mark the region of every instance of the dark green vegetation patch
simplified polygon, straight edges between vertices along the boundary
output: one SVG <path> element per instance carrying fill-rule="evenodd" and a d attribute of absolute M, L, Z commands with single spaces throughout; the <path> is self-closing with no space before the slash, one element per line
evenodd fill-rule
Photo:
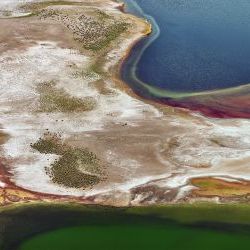
<path fill-rule="evenodd" d="M 113 40 L 117 39 L 120 35 L 128 29 L 129 25 L 130 24 L 123 20 L 118 20 L 102 11 L 92 11 L 91 15 L 82 14 L 82 12 L 69 13 L 67 10 L 44 9 L 40 11 L 39 15 L 42 20 L 47 19 L 51 19 L 55 21 L 59 22 L 68 28 L 73 34 L 75 40 L 79 42 L 84 49 L 93 51 L 95 52 L 107 48 Z"/>
<path fill-rule="evenodd" d="M 105 27 L 104 26 L 101 34 L 102 34 L 99 38 L 99 39 L 87 42 L 84 42 L 87 40 L 83 37 L 77 38 L 75 38 L 79 41 L 84 44 L 84 48 L 88 50 L 97 51 L 102 49 L 106 47 L 114 40 L 119 37 L 119 35 L 126 31 L 128 27 L 128 24 L 123 22 L 118 22 Z"/>
<path fill-rule="evenodd" d="M 90 97 L 80 98 L 74 97 L 65 92 L 63 89 L 56 88 L 56 83 L 53 81 L 48 82 L 40 83 L 38 87 L 38 91 L 40 95 L 40 107 L 39 111 L 44 112 L 81 112 L 90 111 L 94 109 L 96 105 L 96 102 L 94 98 Z"/>
<path fill-rule="evenodd" d="M 31 144 L 31 147 L 36 150 L 43 154 L 53 154 L 60 155 L 64 153 L 64 145 L 61 140 L 60 135 L 56 134 L 54 134 L 47 132 L 49 133 L 44 134 L 44 137 L 39 139 L 36 143 Z"/>
<path fill-rule="evenodd" d="M 48 132 L 34 144 L 31 144 L 31 147 L 41 153 L 46 154 L 55 154 L 60 156 L 50 167 L 46 167 L 46 172 L 50 177 L 53 182 L 67 187 L 76 188 L 85 188 L 90 187 L 98 183 L 105 178 L 104 169 L 100 161 L 94 153 L 85 148 L 72 147 L 64 143 L 61 138 L 60 135 L 54 134 Z"/>
<path fill-rule="evenodd" d="M 81 5 L 81 2 L 77 1 L 42 1 L 40 2 L 34 2 L 26 3 L 20 6 L 20 9 L 31 12 L 35 12 L 39 13 L 41 9 L 46 8 L 50 6 L 68 5 Z"/>

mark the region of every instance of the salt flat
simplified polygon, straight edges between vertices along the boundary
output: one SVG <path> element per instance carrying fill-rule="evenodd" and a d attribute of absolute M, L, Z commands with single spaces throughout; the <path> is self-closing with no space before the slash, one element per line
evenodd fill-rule
<path fill-rule="evenodd" d="M 249 119 L 233 119 L 223 120 L 209 118 L 184 110 L 147 102 L 134 94 L 119 78 L 119 61 L 127 55 L 129 47 L 149 30 L 148 23 L 131 15 L 122 13 L 119 9 L 119 4 L 108 0 L 102 1 L 84 1 L 78 4 L 68 3 L 63 5 L 53 4 L 28 5 L 27 12 L 37 11 L 35 15 L 20 18 L 6 17 L 0 20 L 0 25 L 5 28 L 0 31 L 0 117 L 1 133 L 9 137 L 1 144 L 1 165 L 5 172 L 0 175 L 1 190 L 21 190 L 26 192 L 26 200 L 31 199 L 29 193 L 33 194 L 32 199 L 63 199 L 100 204 L 108 204 L 120 206 L 128 205 L 155 204 L 179 202 L 190 202 L 196 200 L 207 200 L 229 202 L 242 197 L 232 190 L 232 196 L 213 195 L 213 190 L 205 197 L 193 193 L 197 188 L 192 183 L 192 178 L 220 178 L 225 182 L 235 182 L 244 184 L 250 181 L 250 169 L 248 165 L 250 158 L 250 140 Z M 104 175 L 93 184 L 86 187 L 79 187 L 78 174 L 86 174 L 86 178 Z M 17 5 L 22 1 L 3 1 L 0 6 L 1 10 L 19 11 Z M 103 171 L 97 172 L 88 160 L 96 157 Z M 87 34 L 92 37 L 101 49 L 96 49 L 91 40 L 82 40 Z M 62 179 L 58 167 L 68 168 Z M 104 31 L 101 37 L 91 25 Z M 1 204 L 12 202 L 5 196 Z M 74 162 L 74 157 L 79 157 L 78 161 Z M 19 195 L 18 202 L 24 199 Z M 69 158 L 73 164 L 68 163 Z"/>

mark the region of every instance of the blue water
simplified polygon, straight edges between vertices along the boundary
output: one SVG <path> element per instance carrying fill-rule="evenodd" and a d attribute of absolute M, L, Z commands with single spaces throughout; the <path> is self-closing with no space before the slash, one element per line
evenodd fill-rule
<path fill-rule="evenodd" d="M 142 81 L 148 84 L 168 90 L 183 92 L 191 92 L 220 89 L 242 85 L 250 82 L 250 0 L 133 0 L 142 8 L 145 13 L 152 16 L 157 23 L 160 29 L 160 35 L 144 52 L 136 67 L 136 75 Z M 142 41 L 146 44 L 147 41 Z"/>

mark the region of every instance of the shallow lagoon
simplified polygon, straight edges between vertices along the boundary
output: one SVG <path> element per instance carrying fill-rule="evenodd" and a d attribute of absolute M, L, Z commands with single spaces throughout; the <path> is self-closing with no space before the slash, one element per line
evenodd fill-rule
<path fill-rule="evenodd" d="M 146 250 L 150 250 L 154 249 L 161 250 L 182 250 L 187 249 L 194 250 L 198 249 L 209 250 L 213 249 L 228 250 L 240 249 L 247 248 L 250 243 L 250 236 L 205 229 L 194 228 L 190 228 L 183 226 L 170 223 L 164 225 L 159 222 L 147 223 L 138 222 L 134 224 L 116 225 L 109 225 L 73 227 L 65 228 L 45 233 L 32 238 L 22 244 L 19 250 L 63 250 L 69 249 L 80 250 L 84 249 L 101 250 L 137 250 L 141 249 Z"/>
<path fill-rule="evenodd" d="M 110 250 L 115 249 L 137 249 L 157 249 L 161 250 L 174 249 L 231 249 L 243 249 L 250 244 L 250 220 L 249 213 L 250 209 L 249 205 L 239 204 L 235 205 L 195 204 L 143 207 L 119 208 L 95 206 L 88 206 L 73 204 L 30 204 L 15 206 L 0 210 L 0 225 L 2 230 L 0 236 L 0 249 L 7 250 L 26 250 L 33 249 L 38 250 L 77 249 L 106 249 Z"/>
<path fill-rule="evenodd" d="M 250 82 L 250 24 L 249 20 L 250 16 L 250 2 L 246 0 L 241 0 L 237 1 L 231 0 L 182 0 L 178 1 L 174 0 L 159 0 L 155 1 L 147 0 L 134 0 L 145 13 L 153 17 L 159 27 L 159 36 L 146 49 L 143 53 L 136 67 L 135 73 L 139 80 L 155 87 L 177 92 L 198 92 L 208 90 L 222 89 L 242 85 Z M 139 54 L 133 53 L 127 66 L 123 67 L 123 75 L 127 75 L 131 68 L 131 61 L 135 62 L 135 58 Z M 141 50 L 157 32 L 150 36 L 152 37 L 143 40 L 135 49 Z M 130 81 L 129 77 L 123 77 L 128 82 Z"/>

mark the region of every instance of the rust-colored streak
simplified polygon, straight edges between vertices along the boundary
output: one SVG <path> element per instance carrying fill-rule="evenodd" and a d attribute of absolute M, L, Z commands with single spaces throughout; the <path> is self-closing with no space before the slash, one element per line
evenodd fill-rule
<path fill-rule="evenodd" d="M 11 175 L 8 171 L 6 167 L 0 162 L 0 181 L 1 185 L 0 190 L 0 206 L 4 206 L 13 203 L 39 201 L 54 202 L 52 201 L 61 202 L 68 202 L 89 203 L 89 200 L 85 199 L 84 197 L 80 197 L 61 195 L 57 195 L 47 194 L 36 192 L 19 187 L 13 182 L 11 180 Z"/>
<path fill-rule="evenodd" d="M 221 179 L 210 177 L 206 177 L 208 178 L 195 178 L 191 180 L 191 184 L 196 187 L 192 192 L 194 196 L 211 197 L 217 196 L 222 197 L 228 197 L 245 196 L 249 194 L 250 194 L 250 182 L 248 181 L 239 180 L 239 181 L 233 180 L 235 181 L 229 181 Z"/>

